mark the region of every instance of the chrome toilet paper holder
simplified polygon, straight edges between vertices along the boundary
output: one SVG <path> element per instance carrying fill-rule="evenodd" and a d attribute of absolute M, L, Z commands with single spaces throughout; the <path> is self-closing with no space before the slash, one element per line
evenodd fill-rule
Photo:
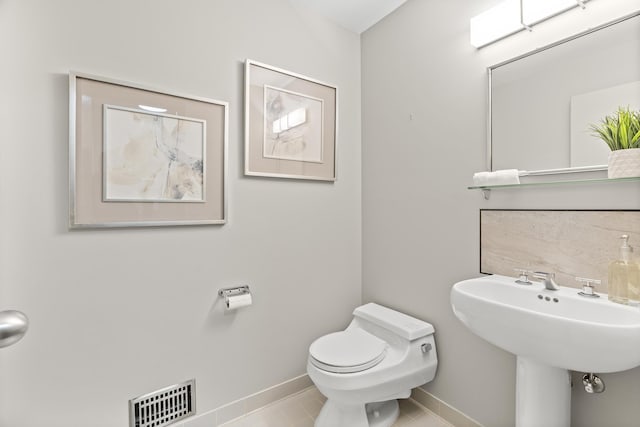
<path fill-rule="evenodd" d="M 252 294 L 248 285 L 242 285 L 244 286 L 233 287 L 220 289 L 218 292 L 219 296 L 224 298 L 225 302 L 225 305 L 228 305 L 229 298 L 235 296 L 243 295 L 248 294 Z"/>

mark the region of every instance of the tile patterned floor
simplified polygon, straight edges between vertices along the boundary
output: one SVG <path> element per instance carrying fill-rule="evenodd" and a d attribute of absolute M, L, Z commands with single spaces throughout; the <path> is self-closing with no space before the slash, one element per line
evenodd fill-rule
<path fill-rule="evenodd" d="M 266 407 L 253 412 L 247 415 L 224 424 L 220 427 L 313 427 L 314 421 L 326 399 L 314 386 L 304 391 L 274 403 Z M 403 399 L 400 402 L 400 415 L 393 427 L 453 427 L 452 425 L 428 410 L 411 400 Z"/>

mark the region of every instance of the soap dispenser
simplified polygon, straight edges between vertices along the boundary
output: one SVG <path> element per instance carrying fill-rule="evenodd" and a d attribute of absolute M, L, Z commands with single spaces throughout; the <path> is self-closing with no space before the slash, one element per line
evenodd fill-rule
<path fill-rule="evenodd" d="M 640 301 L 640 265 L 632 259 L 633 249 L 628 243 L 629 235 L 621 235 L 622 244 L 620 248 L 620 258 L 610 263 L 608 272 L 609 300 L 619 303 L 637 305 Z"/>

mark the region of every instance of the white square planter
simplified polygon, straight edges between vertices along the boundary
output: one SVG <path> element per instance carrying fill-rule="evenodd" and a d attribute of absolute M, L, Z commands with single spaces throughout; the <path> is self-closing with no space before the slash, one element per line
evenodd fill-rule
<path fill-rule="evenodd" d="M 640 148 L 634 148 L 632 149 L 623 149 L 610 152 L 608 159 L 608 178 L 640 177 Z"/>

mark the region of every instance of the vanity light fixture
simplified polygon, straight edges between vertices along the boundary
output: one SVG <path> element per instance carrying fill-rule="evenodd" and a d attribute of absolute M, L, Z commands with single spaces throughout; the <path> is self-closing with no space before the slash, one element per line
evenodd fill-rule
<path fill-rule="evenodd" d="M 475 48 L 480 48 L 525 29 L 532 30 L 531 26 L 539 23 L 564 12 L 579 6 L 585 8 L 584 3 L 590 0 L 505 0 L 492 8 L 470 19 L 470 42 Z"/>
<path fill-rule="evenodd" d="M 470 19 L 470 42 L 474 47 L 479 48 L 525 29 L 521 17 L 521 0 L 505 0 L 488 10 Z"/>
<path fill-rule="evenodd" d="M 522 21 L 525 26 L 530 26 L 536 24 L 574 8 L 579 5 L 585 9 L 584 2 L 579 2 L 575 0 L 522 0 Z"/>

